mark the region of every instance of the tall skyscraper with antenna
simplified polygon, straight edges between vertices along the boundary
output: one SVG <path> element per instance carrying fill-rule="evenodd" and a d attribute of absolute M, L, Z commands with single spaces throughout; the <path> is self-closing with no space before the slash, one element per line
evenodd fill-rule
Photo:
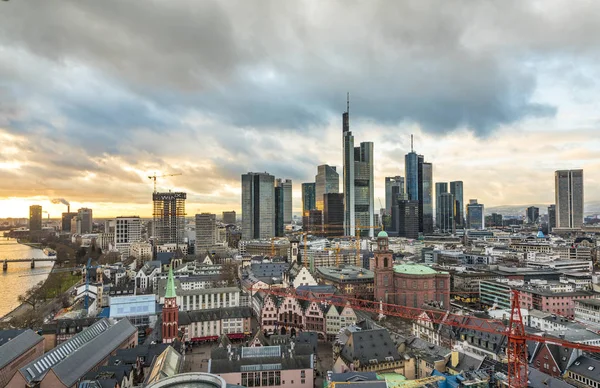
<path fill-rule="evenodd" d="M 359 147 L 354 147 L 354 138 L 349 126 L 349 93 L 347 99 L 347 110 L 343 114 L 343 174 L 344 208 L 344 231 L 347 236 L 355 236 L 358 225 L 364 227 L 364 234 L 362 229 L 360 235 L 374 237 L 374 181 L 373 158 L 373 142 L 362 142 Z"/>
<path fill-rule="evenodd" d="M 405 168 L 406 194 L 409 200 L 419 202 L 419 230 L 421 233 L 428 234 L 433 232 L 433 187 L 432 164 L 424 161 L 424 155 L 418 155 L 414 150 L 413 137 L 411 134 L 411 152 L 405 155 Z"/>

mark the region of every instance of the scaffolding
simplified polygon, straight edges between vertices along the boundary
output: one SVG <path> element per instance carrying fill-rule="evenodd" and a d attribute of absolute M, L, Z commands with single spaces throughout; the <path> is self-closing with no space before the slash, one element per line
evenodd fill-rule
<path fill-rule="evenodd" d="M 154 236 L 158 245 L 165 244 L 175 244 L 179 245 L 184 243 L 185 227 L 185 208 L 186 192 L 166 192 L 162 193 L 156 192 L 153 195 L 153 203 L 154 205 L 153 216 Z"/>

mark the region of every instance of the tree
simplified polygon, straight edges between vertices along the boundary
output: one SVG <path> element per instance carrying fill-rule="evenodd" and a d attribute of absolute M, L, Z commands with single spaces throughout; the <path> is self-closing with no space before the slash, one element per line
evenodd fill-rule
<path fill-rule="evenodd" d="M 238 264 L 232 261 L 228 261 L 222 264 L 220 280 L 227 284 L 224 286 L 233 286 L 237 285 L 238 281 Z"/>
<path fill-rule="evenodd" d="M 18 301 L 21 303 L 29 304 L 32 308 L 35 311 L 40 304 L 45 301 L 45 295 L 43 288 L 44 282 L 40 281 L 39 283 L 29 289 L 23 294 L 18 296 Z"/>

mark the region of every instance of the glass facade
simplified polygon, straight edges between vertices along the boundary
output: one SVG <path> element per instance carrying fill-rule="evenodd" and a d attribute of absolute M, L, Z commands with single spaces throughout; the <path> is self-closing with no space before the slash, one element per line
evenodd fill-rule
<path fill-rule="evenodd" d="M 404 199 L 404 191 L 405 182 L 404 177 L 400 176 L 393 177 L 385 177 L 385 210 L 387 215 L 391 215 L 393 203 L 398 199 Z"/>
<path fill-rule="evenodd" d="M 275 236 L 275 200 L 274 177 L 267 173 L 247 173 L 242 176 L 242 237 L 244 240 L 261 239 L 267 239 Z"/>
<path fill-rule="evenodd" d="M 307 212 L 316 208 L 316 183 L 302 183 L 302 202 L 303 216 L 307 214 Z"/>
<path fill-rule="evenodd" d="M 457 226 L 464 227 L 464 213 L 465 209 L 463 189 L 463 181 L 454 181 L 450 183 L 450 193 L 453 194 L 456 202 L 455 207 L 455 220 Z"/>
<path fill-rule="evenodd" d="M 328 165 L 321 165 L 317 167 L 317 174 L 315 177 L 315 208 L 319 210 L 323 210 L 323 200 L 324 202 L 323 196 L 328 193 L 339 193 L 339 175 L 336 170 L 336 168 Z"/>

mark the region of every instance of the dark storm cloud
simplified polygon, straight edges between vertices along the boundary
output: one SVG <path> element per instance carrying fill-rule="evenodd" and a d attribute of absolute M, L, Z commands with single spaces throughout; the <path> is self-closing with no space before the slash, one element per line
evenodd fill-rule
<path fill-rule="evenodd" d="M 193 109 L 235 126 L 302 130 L 325 123 L 330 115 L 338 115 L 344 108 L 345 91 L 351 91 L 354 115 L 384 123 L 415 122 L 429 131 L 444 132 L 465 126 L 483 135 L 501 125 L 517 121 L 524 117 L 553 115 L 555 108 L 530 101 L 536 86 L 534 69 L 523 66 L 524 61 L 537 55 L 577 55 L 590 51 L 596 35 L 590 31 L 594 8 L 571 7 L 569 14 L 550 18 L 527 2 L 508 1 L 498 5 L 458 1 L 348 2 L 202 1 L 140 2 L 118 0 L 92 1 L 38 1 L 4 3 L 0 17 L 0 40 L 3 44 L 21 48 L 58 63 L 77 61 L 100 70 L 137 93 L 161 102 L 169 95 L 167 105 Z M 80 111 L 66 109 L 64 113 L 74 118 L 106 121 L 106 117 L 84 108 Z M 120 123 L 131 124 L 126 111 Z M 570 38 L 578 41 L 574 46 L 567 45 Z"/>

